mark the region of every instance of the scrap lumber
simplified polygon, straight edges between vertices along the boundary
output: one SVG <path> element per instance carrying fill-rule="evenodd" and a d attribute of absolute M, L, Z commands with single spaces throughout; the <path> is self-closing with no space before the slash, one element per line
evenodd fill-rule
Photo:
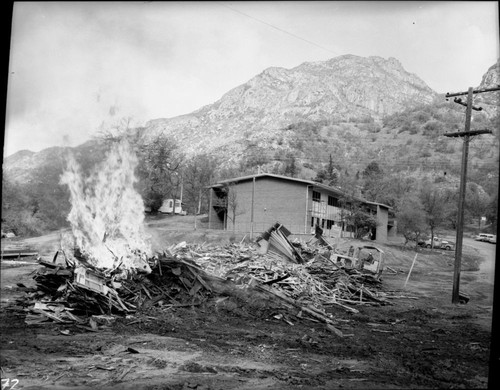
<path fill-rule="evenodd" d="M 290 242 L 287 237 L 291 234 L 283 225 L 277 222 L 261 235 L 261 236 L 257 238 L 257 243 L 262 242 L 261 247 L 261 253 L 265 254 L 268 248 L 276 250 L 280 254 L 284 255 L 290 261 L 299 263 L 304 263 L 304 260 L 301 255 Z"/>
<path fill-rule="evenodd" d="M 318 311 L 316 308 L 309 306 L 308 307 L 302 306 L 294 300 L 279 292 L 273 289 L 263 285 L 258 285 L 255 287 L 259 290 L 277 297 L 299 309 L 300 311 L 308 314 L 312 317 L 318 320 L 327 324 L 330 329 L 336 329 L 335 333 L 341 337 L 342 337 L 342 332 L 335 328 L 333 321 L 324 314 Z"/>
<path fill-rule="evenodd" d="M 96 315 L 125 316 L 147 308 L 159 307 L 163 310 L 200 305 L 214 295 L 234 289 L 255 289 L 279 301 L 290 309 L 297 310 L 310 319 L 334 326 L 331 316 L 326 314 L 325 308 L 337 307 L 357 314 L 356 305 L 381 305 L 390 304 L 391 294 L 378 292 L 382 282 L 371 275 L 336 264 L 330 257 L 336 251 L 319 240 L 309 244 L 289 240 L 290 232 L 278 221 L 255 242 L 241 242 L 222 245 L 208 244 L 189 244 L 183 242 L 169 246 L 149 260 L 151 274 L 127 273 L 125 278 L 117 265 L 113 270 L 99 269 L 92 265 L 81 255 L 71 257 L 76 261 L 60 264 L 40 261 L 40 268 L 34 276 L 37 286 L 35 291 L 26 291 L 32 304 L 43 300 L 57 303 L 68 309 L 56 312 L 38 308 L 49 314 L 32 311 L 27 321 L 34 323 L 42 321 L 69 321 L 94 331 L 88 319 Z M 269 251 L 262 251 L 261 240 L 269 241 Z"/>
<path fill-rule="evenodd" d="M 340 302 L 340 301 L 350 304 L 389 304 L 385 298 L 372 291 L 368 286 L 375 285 L 380 285 L 380 280 L 356 270 L 346 270 L 316 251 L 306 247 L 303 253 L 307 253 L 305 264 L 299 264 L 289 261 L 289 257 L 271 251 L 263 254 L 258 246 L 254 248 L 253 256 L 244 261 L 236 261 L 237 254 L 232 259 L 220 252 L 226 248 L 218 248 L 217 252 L 203 252 L 203 248 L 197 249 L 195 260 L 206 272 L 231 281 L 242 286 L 248 286 L 254 282 L 266 285 L 271 285 L 292 299 L 299 299 L 303 302 L 311 303 L 317 306 L 338 306 L 350 311 L 358 311 Z M 256 242 L 260 245 L 262 238 Z M 270 232 L 267 237 L 272 237 Z M 357 300 L 352 300 L 355 295 Z"/>
<path fill-rule="evenodd" d="M 122 280 L 116 280 L 117 268 L 110 271 L 97 269 L 81 258 L 77 259 L 77 264 L 66 263 L 66 265 L 39 260 L 40 268 L 33 277 L 36 282 L 37 289 L 24 291 L 30 294 L 27 299 L 37 298 L 34 302 L 30 300 L 30 304 L 34 305 L 30 310 L 33 314 L 27 319 L 27 323 L 39 323 L 42 319 L 38 316 L 59 322 L 75 322 L 81 325 L 89 321 L 88 317 L 95 315 L 124 315 L 137 311 L 143 304 L 154 305 L 161 301 L 168 301 L 178 306 L 186 305 L 190 306 L 200 304 L 211 291 L 210 284 L 206 280 L 210 277 L 195 263 L 186 259 L 179 258 L 175 252 L 186 249 L 188 245 L 178 245 L 166 252 L 172 256 L 161 256 L 156 260 L 158 265 L 151 275 L 133 274 Z M 43 303 L 41 299 L 59 304 L 57 312 L 51 311 L 51 307 Z M 88 330 L 95 330 L 95 326 L 90 326 Z M 69 310 L 74 310 L 74 314 L 64 311 Z"/>
<path fill-rule="evenodd" d="M 38 252 L 33 248 L 21 245 L 9 245 L 5 246 L 2 246 L 1 251 L 1 259 L 27 257 L 38 256 Z"/>
<path fill-rule="evenodd" d="M 284 275 L 274 279 L 267 281 L 263 282 L 264 285 L 270 285 L 274 283 L 277 283 L 286 279 L 291 276 L 287 273 L 284 274 Z"/>

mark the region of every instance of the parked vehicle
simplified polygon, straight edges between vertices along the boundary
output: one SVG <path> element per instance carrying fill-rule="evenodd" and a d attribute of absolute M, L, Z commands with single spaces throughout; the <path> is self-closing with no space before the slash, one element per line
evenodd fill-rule
<path fill-rule="evenodd" d="M 445 240 L 442 239 L 438 237 L 434 237 L 433 243 L 432 244 L 431 239 L 429 239 L 425 241 L 421 241 L 420 240 L 419 245 L 427 248 L 432 248 L 440 249 L 451 250 L 454 248 L 455 244 L 452 242 Z"/>
<path fill-rule="evenodd" d="M 6 232 L 6 233 L 2 231 L 1 234 L 1 238 L 13 238 L 17 236 L 12 232 Z"/>
<path fill-rule="evenodd" d="M 172 199 L 165 199 L 163 202 L 162 206 L 160 207 L 159 212 L 164 213 L 172 214 L 174 211 L 174 200 Z M 182 203 L 179 199 L 175 199 L 175 214 L 180 215 L 187 215 L 187 211 L 183 210 L 182 207 Z"/>
<path fill-rule="evenodd" d="M 496 243 L 496 235 L 483 233 L 480 233 L 479 235 L 475 237 L 475 240 L 480 241 L 494 243 Z"/>

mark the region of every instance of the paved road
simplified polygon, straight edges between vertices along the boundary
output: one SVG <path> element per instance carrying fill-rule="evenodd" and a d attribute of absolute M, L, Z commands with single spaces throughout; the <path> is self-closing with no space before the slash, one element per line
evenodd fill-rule
<path fill-rule="evenodd" d="M 493 283 L 494 279 L 494 275 L 496 255 L 496 244 L 493 244 L 485 242 L 477 241 L 473 239 L 464 237 L 463 241 L 463 245 L 467 245 L 477 249 L 484 259 L 480 266 L 479 272 L 484 276 L 483 280 Z"/>

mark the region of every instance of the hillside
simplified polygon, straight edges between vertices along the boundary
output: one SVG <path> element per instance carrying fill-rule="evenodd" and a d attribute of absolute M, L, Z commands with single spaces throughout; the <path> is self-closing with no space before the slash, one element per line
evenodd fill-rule
<path fill-rule="evenodd" d="M 54 147 L 48 148 L 36 153 L 26 150 L 20 151 L 4 159 L 3 168 L 3 175 L 16 183 L 25 184 L 31 181 L 58 181 L 58 176 L 61 174 L 66 162 L 66 154 L 71 153 L 81 163 L 84 169 L 89 169 L 89 167 L 94 165 L 96 161 L 100 161 L 105 154 L 107 147 L 102 143 L 93 139 L 75 148 L 67 147 Z"/>
<path fill-rule="evenodd" d="M 406 72 L 398 61 L 392 58 L 386 60 L 379 57 L 370 57 L 366 58 L 350 55 L 345 55 L 323 62 L 305 63 L 292 69 L 276 68 L 268 68 L 244 84 L 233 89 L 224 95 L 221 99 L 190 114 L 168 119 L 158 119 L 150 121 L 146 126 L 146 131 L 153 134 L 162 133 L 175 140 L 188 155 L 204 152 L 210 153 L 223 146 L 228 159 L 233 162 L 240 159 L 249 142 L 268 140 L 271 144 L 282 129 L 297 122 L 310 121 L 314 122 L 323 121 L 379 121 L 385 116 L 418 104 L 431 102 L 437 94 L 415 75 Z"/>

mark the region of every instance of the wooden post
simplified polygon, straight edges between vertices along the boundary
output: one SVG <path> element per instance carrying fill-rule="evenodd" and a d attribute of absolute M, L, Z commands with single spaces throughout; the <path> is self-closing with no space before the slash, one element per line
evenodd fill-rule
<path fill-rule="evenodd" d="M 194 230 L 197 230 L 197 217 L 201 212 L 201 203 L 202 191 L 200 187 L 198 197 L 198 205 L 194 213 Z M 210 210 L 209 211 L 210 213 Z"/>
<path fill-rule="evenodd" d="M 416 261 L 418 254 L 417 252 L 414 258 L 410 269 L 408 274 L 403 288 L 405 288 L 410 277 L 411 273 Z"/>
<path fill-rule="evenodd" d="M 200 187 L 199 192 L 198 205 L 198 209 L 197 214 L 199 215 L 201 212 L 202 196 L 202 191 Z"/>
<path fill-rule="evenodd" d="M 251 224 L 250 239 L 253 240 L 254 228 L 254 207 L 255 189 L 255 176 L 253 177 L 252 190 L 251 209 Z"/>
<path fill-rule="evenodd" d="M 463 237 L 464 213 L 466 185 L 467 169 L 469 142 L 471 136 L 481 134 L 492 133 L 491 130 L 478 130 L 470 131 L 472 110 L 482 111 L 482 108 L 473 107 L 473 93 L 479 93 L 496 91 L 500 90 L 500 87 L 490 88 L 482 90 L 474 90 L 471 86 L 467 92 L 453 93 L 447 93 L 446 98 L 467 94 L 467 103 L 463 103 L 459 98 L 453 100 L 457 103 L 466 106 L 466 113 L 465 130 L 461 133 L 450 133 L 444 135 L 450 137 L 463 137 L 462 161 L 460 187 L 458 210 L 456 238 L 455 257 L 453 282 L 452 297 L 452 303 L 460 303 L 460 296 L 459 291 L 461 264 Z"/>
<path fill-rule="evenodd" d="M 306 187 L 305 210 L 305 215 L 304 230 L 304 234 L 307 234 L 308 232 L 308 215 L 309 197 L 309 188 L 312 186 L 308 185 Z"/>
<path fill-rule="evenodd" d="M 213 188 L 210 188 L 209 191 L 209 202 L 208 219 L 209 217 L 208 224 L 208 229 L 210 229 L 212 228 L 212 224 L 213 202 Z"/>
<path fill-rule="evenodd" d="M 452 303 L 459 303 L 459 290 L 461 266 L 462 249 L 463 239 L 463 224 L 466 187 L 466 181 L 468 157 L 469 141 L 470 137 L 468 133 L 470 129 L 472 106 L 472 95 L 473 88 L 471 87 L 468 91 L 466 115 L 465 132 L 463 142 L 460 187 L 457 222 L 455 256 L 452 296 Z"/>

